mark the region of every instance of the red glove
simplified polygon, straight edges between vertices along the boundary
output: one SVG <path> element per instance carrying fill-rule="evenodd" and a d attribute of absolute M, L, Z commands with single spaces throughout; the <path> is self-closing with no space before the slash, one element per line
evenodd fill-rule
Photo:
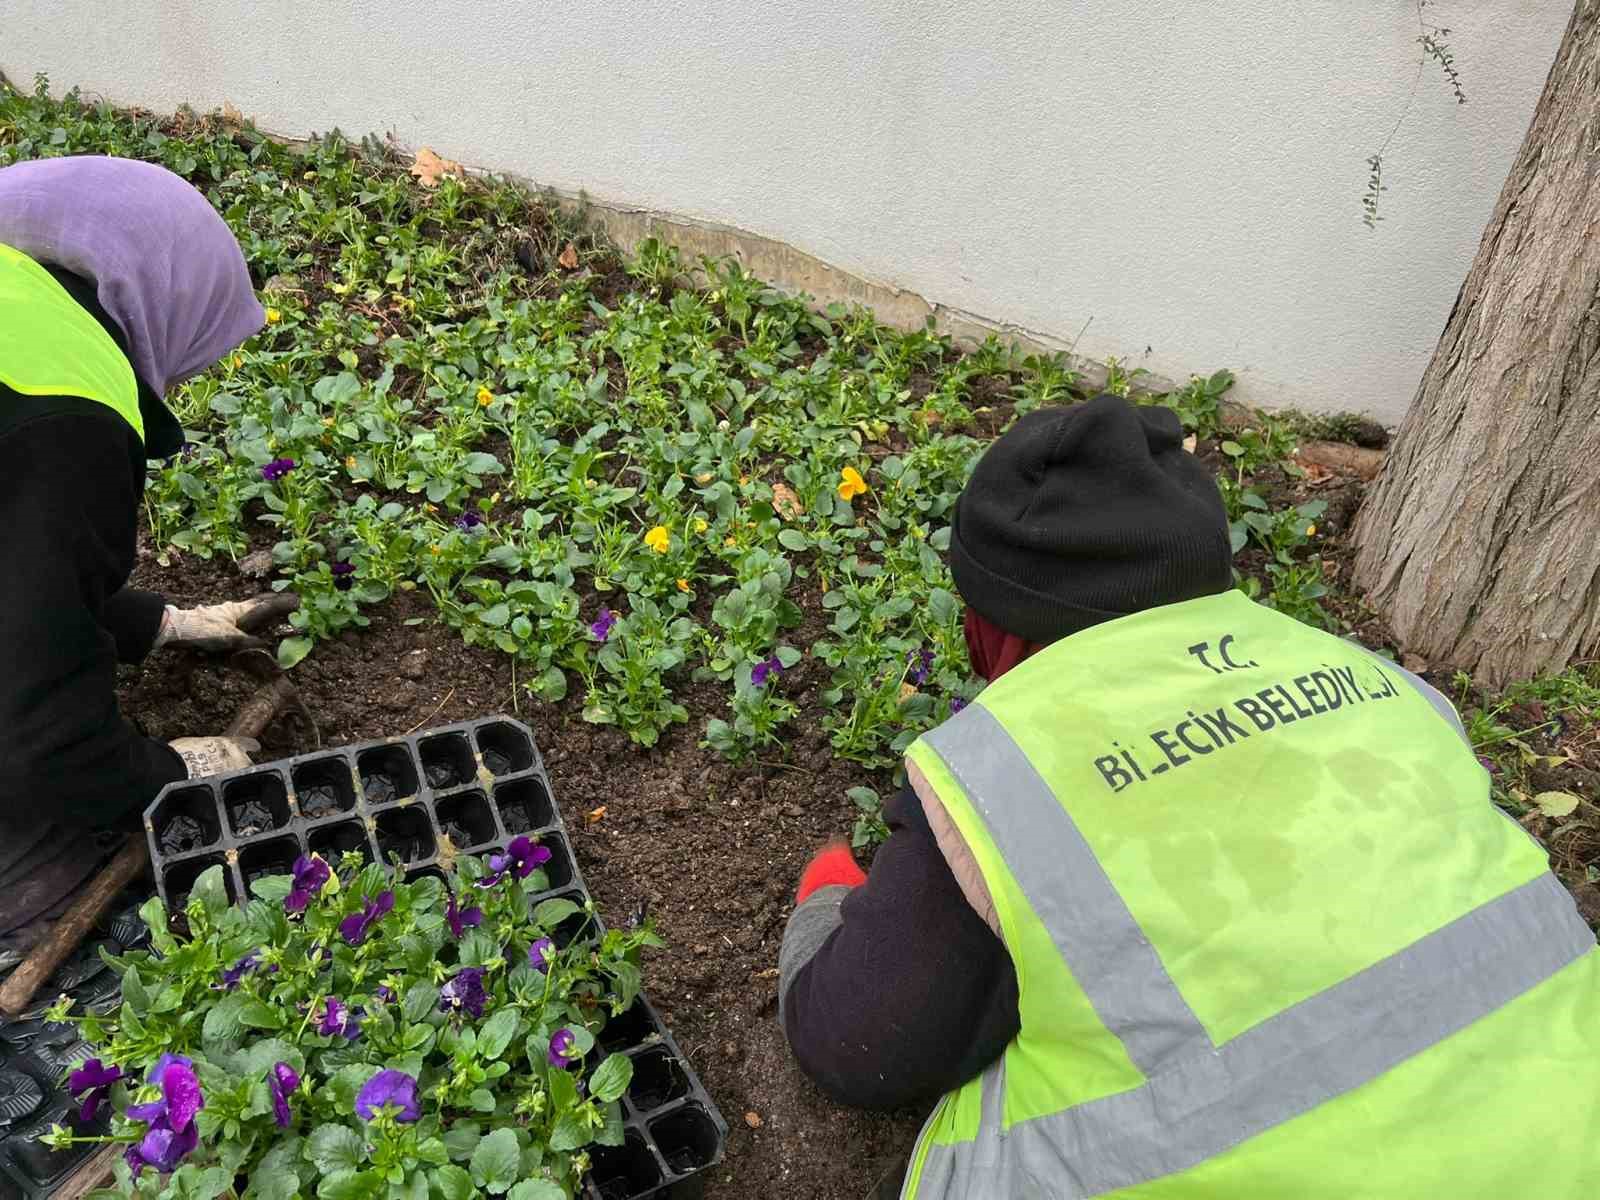
<path fill-rule="evenodd" d="M 815 892 L 824 887 L 840 885 L 853 888 L 865 882 L 866 875 L 857 864 L 849 847 L 843 839 L 835 839 L 823 847 L 811 860 L 802 874 L 796 896 L 796 905 L 802 903 Z"/>

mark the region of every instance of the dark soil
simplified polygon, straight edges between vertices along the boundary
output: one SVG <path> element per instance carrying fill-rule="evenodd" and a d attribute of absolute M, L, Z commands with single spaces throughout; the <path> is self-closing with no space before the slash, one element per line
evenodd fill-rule
<path fill-rule="evenodd" d="M 796 670 L 784 678 L 789 693 L 810 715 L 782 764 L 734 766 L 696 745 L 705 721 L 724 701 L 713 689 L 686 688 L 692 721 L 669 732 L 653 751 L 640 751 L 618 730 L 584 723 L 576 700 L 542 706 L 513 687 L 510 660 L 496 652 L 464 646 L 457 634 L 436 624 L 427 598 L 404 592 L 371 612 L 371 626 L 319 646 L 292 674 L 317 721 L 323 749 L 498 713 L 514 716 L 534 729 L 585 880 L 607 920 L 618 924 L 644 906 L 668 944 L 646 963 L 646 989 L 730 1125 L 725 1160 L 708 1174 L 706 1200 L 862 1200 L 892 1159 L 909 1151 L 926 1110 L 887 1115 L 843 1109 L 826 1098 L 795 1066 L 777 1021 L 777 954 L 797 878 L 814 847 L 850 829 L 857 814 L 844 792 L 865 781 L 859 768 L 836 761 L 817 725 L 822 669 Z M 129 671 L 120 692 L 124 710 L 155 737 L 220 733 L 257 684 L 249 676 L 206 656 L 163 652 L 141 672 Z M 247 596 L 257 589 L 225 560 L 180 559 L 165 569 L 146 553 L 132 581 L 184 605 Z M 285 718 L 264 732 L 261 761 L 316 750 L 302 727 Z M 343 808 L 332 787 L 322 805 L 329 816 Z"/>

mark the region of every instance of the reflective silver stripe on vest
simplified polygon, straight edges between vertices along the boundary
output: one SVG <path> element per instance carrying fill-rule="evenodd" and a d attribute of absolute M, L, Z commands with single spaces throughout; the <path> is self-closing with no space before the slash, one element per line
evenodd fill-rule
<path fill-rule="evenodd" d="M 1566 888 L 1546 872 L 1340 983 L 1285 1010 L 1223 1045 L 1167 1058 L 1160 1071 L 1139 1087 L 1005 1129 L 991 1122 L 988 1092 L 977 1141 L 929 1148 L 916 1200 L 984 1196 L 1081 1200 L 1182 1171 L 1367 1082 L 1491 1013 L 1596 947 Z M 1075 913 L 1057 946 L 1077 944 L 1082 925 L 1133 920 L 1096 862 L 1093 886 L 1072 877 L 1084 839 L 1009 735 L 976 704 L 927 738 L 965 788 L 1026 896 L 1045 921 L 1067 903 L 1095 904 L 1109 888 L 1114 903 L 1101 910 Z M 1088 961 L 1067 961 L 1092 999 L 1105 1024 L 1129 1045 L 1124 1009 L 1135 1014 L 1134 1043 L 1140 1043 L 1152 1011 L 1190 1012 L 1143 937 L 1131 943 L 1123 933 L 1109 946 L 1087 939 Z M 1072 831 L 1066 852 L 1048 853 L 1063 823 Z M 1172 993 L 1163 1005 L 1142 994 L 1154 986 Z M 990 801 L 1004 810 L 1004 820 L 990 820 Z M 1013 858 L 1012 843 L 1032 843 L 1031 849 Z M 1131 963 L 1115 961 L 1115 954 L 1131 949 Z M 1131 982 L 1138 992 L 1118 993 Z"/>
<path fill-rule="evenodd" d="M 1148 1077 L 1177 1056 L 1189 1056 L 1213 1048 L 1209 1036 L 1177 988 L 1080 831 L 1036 769 L 997 720 L 978 703 L 924 736 L 964 789 L 972 806 L 982 817 L 994 843 L 1104 1025 L 1121 1040 L 1132 1062 Z"/>

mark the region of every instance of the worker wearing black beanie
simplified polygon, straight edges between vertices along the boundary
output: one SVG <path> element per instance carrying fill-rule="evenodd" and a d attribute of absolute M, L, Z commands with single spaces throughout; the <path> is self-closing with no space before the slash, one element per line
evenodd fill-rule
<path fill-rule="evenodd" d="M 1047 644 L 1089 626 L 1149 608 L 1222 592 L 1231 586 L 1231 551 L 1226 517 L 1216 483 L 1209 471 L 1182 447 L 1183 431 L 1177 414 L 1163 406 L 1139 406 L 1105 393 L 1080 406 L 1044 408 L 1025 415 L 983 455 L 957 505 L 950 546 L 951 568 L 959 591 L 969 605 L 1000 628 L 1032 643 Z"/>
<path fill-rule="evenodd" d="M 952 572 L 968 610 L 968 642 L 975 670 L 991 680 L 1043 646 L 1093 625 L 1148 608 L 1224 591 L 1231 586 L 1231 553 L 1221 494 L 1207 469 L 1183 448 L 1181 423 L 1171 410 L 1104 395 L 1077 406 L 1047 408 L 1025 415 L 984 453 L 957 504 L 950 549 Z M 999 1054 L 1019 1030 L 1016 971 L 1004 948 L 964 898 L 910 788 L 884 803 L 891 836 L 878 850 L 867 878 L 842 842 L 820 853 L 804 873 L 780 963 L 781 1017 L 791 1046 L 805 1070 L 833 1095 L 849 1104 L 891 1106 L 936 1095 L 975 1075 Z"/>

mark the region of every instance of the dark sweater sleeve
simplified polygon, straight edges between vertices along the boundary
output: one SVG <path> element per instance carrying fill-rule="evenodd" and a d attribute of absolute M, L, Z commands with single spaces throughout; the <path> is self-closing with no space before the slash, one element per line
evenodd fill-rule
<path fill-rule="evenodd" d="M 152 650 L 165 610 L 165 598 L 158 593 L 122 588 L 106 601 L 101 617 L 102 624 L 114 639 L 118 660 L 126 664 L 140 664 Z"/>
<path fill-rule="evenodd" d="M 145 805 L 165 783 L 186 777 L 181 758 L 164 743 L 142 736 L 119 712 L 115 692 L 119 639 L 107 625 L 107 607 L 136 623 L 141 600 L 113 601 L 131 569 L 142 459 L 137 442 L 113 416 L 84 411 L 39 417 L 12 428 L 0 440 L 0 648 L 9 668 L 0 687 L 0 806 L 68 824 L 97 825 L 122 821 Z"/>
<path fill-rule="evenodd" d="M 888 1108 L 937 1096 L 975 1077 L 1001 1054 L 1020 1029 L 1015 971 L 1004 946 L 965 900 L 932 835 L 916 795 L 908 788 L 885 806 L 891 835 L 878 851 L 865 884 L 853 889 L 829 888 L 812 895 L 796 912 L 785 935 L 781 1004 L 785 1033 L 800 1065 L 827 1093 L 845 1104 Z"/>

